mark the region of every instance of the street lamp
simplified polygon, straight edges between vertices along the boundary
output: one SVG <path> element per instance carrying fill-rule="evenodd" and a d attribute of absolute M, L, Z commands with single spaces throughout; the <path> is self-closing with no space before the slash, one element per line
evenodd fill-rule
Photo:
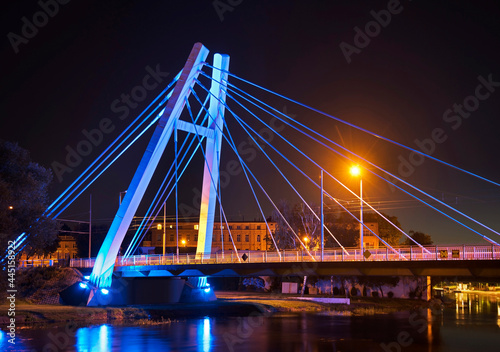
<path fill-rule="evenodd" d="M 305 243 L 307 249 L 309 249 L 308 242 L 309 242 L 309 238 L 306 236 L 305 235 L 303 239 Z"/>
<path fill-rule="evenodd" d="M 320 231 L 321 251 L 321 262 L 325 261 L 324 260 L 324 197 L 324 180 L 323 169 L 321 169 L 320 178 L 321 188 L 320 209 L 320 217 L 321 215 L 320 224 Z"/>
<path fill-rule="evenodd" d="M 165 245 L 166 239 L 166 201 L 164 204 L 164 209 L 163 226 L 163 256 L 165 256 L 166 248 L 166 243 Z"/>
<path fill-rule="evenodd" d="M 122 194 L 123 194 L 127 193 L 127 189 L 126 191 L 123 191 L 119 193 L 119 205 L 121 205 L 122 201 Z"/>
<path fill-rule="evenodd" d="M 360 182 L 360 197 L 359 195 L 360 201 L 360 245 L 361 255 L 363 252 L 363 246 L 364 248 L 363 239 L 363 210 L 362 189 L 362 185 L 361 168 L 357 165 L 353 165 L 350 169 L 350 174 L 355 177 L 359 176 Z"/>

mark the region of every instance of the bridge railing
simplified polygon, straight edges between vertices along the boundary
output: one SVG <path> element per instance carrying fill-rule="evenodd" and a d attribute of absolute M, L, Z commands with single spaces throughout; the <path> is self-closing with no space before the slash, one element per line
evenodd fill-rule
<path fill-rule="evenodd" d="M 27 260 L 20 260 L 18 264 L 18 267 L 24 268 L 35 267 L 42 267 L 58 265 L 64 265 L 65 262 L 67 266 L 67 260 L 65 259 L 60 259 L 62 260 L 56 259 L 31 259 Z"/>
<path fill-rule="evenodd" d="M 357 261 L 418 261 L 441 260 L 445 261 L 456 260 L 500 260 L 500 246 L 452 245 L 450 246 L 409 246 L 397 248 L 393 251 L 386 248 L 368 249 L 363 252 L 358 248 L 338 249 L 332 249 L 324 250 L 323 261 L 328 262 Z M 278 252 L 274 251 L 238 251 L 238 255 L 233 251 L 228 251 L 224 253 L 198 254 L 180 254 L 177 258 L 177 254 L 155 255 L 138 255 L 126 257 L 117 257 L 115 266 L 141 266 L 164 265 L 209 264 L 250 263 L 300 262 L 321 261 L 321 253 L 317 250 L 308 251 L 311 255 L 304 251 L 290 250 L 285 250 Z M 87 259 L 71 259 L 70 266 L 84 268 L 94 267 L 95 258 Z"/>

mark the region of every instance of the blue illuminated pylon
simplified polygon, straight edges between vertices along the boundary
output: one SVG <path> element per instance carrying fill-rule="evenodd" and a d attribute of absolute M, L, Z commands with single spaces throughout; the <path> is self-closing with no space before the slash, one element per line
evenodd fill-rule
<path fill-rule="evenodd" d="M 225 55 L 215 54 L 211 93 L 214 98 L 210 100 L 208 128 L 179 120 L 180 116 L 197 78 L 204 64 L 209 52 L 201 43 L 196 43 L 193 48 L 180 75 L 172 94 L 165 108 L 160 114 L 160 119 L 133 178 L 97 256 L 90 279 L 91 283 L 97 288 L 104 288 L 111 287 L 112 274 L 119 249 L 155 170 L 174 130 L 178 129 L 206 137 L 206 159 L 204 172 L 197 255 L 210 255 L 211 248 L 215 206 L 215 201 L 217 194 L 220 154 L 224 113 L 225 94 L 227 83 L 227 71 L 229 67 L 229 57 Z"/>

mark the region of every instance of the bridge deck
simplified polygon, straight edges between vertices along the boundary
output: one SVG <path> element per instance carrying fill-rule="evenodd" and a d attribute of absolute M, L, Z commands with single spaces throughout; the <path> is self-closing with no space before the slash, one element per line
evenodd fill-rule
<path fill-rule="evenodd" d="M 451 246 L 406 247 L 396 248 L 396 253 L 386 248 L 380 249 L 369 249 L 364 254 L 358 249 L 349 249 L 345 251 L 338 249 L 324 251 L 323 262 L 370 262 L 427 261 L 460 261 L 483 260 L 500 260 L 500 247 L 496 246 L 455 245 Z M 174 254 L 158 255 L 139 255 L 126 257 L 117 257 L 114 268 L 131 266 L 131 267 L 160 265 L 227 264 L 262 263 L 321 262 L 321 253 L 317 251 L 310 251 L 312 257 L 303 251 L 286 250 L 281 252 L 259 251 L 238 251 L 237 255 L 234 251 L 212 254 L 210 259 L 204 259 L 205 255 L 183 254 L 178 257 Z M 71 259 L 70 267 L 87 268 L 93 267 L 95 258 L 87 259 Z"/>

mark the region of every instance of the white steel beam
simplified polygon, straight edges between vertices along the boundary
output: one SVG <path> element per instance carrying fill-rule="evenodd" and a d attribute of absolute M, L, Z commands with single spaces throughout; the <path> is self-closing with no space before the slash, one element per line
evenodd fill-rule
<path fill-rule="evenodd" d="M 189 95 L 201 68 L 209 52 L 201 43 L 195 43 L 176 85 L 149 143 L 123 200 L 114 219 L 96 259 L 90 280 L 97 287 L 110 287 L 112 274 L 117 254 L 135 213 L 169 140 L 185 104 L 185 100 Z"/>
<path fill-rule="evenodd" d="M 197 258 L 209 259 L 211 253 L 214 219 L 215 209 L 219 179 L 219 169 L 223 126 L 224 128 L 224 120 L 225 102 L 229 65 L 229 56 L 219 54 L 215 54 L 212 75 L 212 79 L 210 91 L 209 119 L 208 128 L 213 130 L 214 138 L 206 138 L 205 158 L 199 222 L 199 227 L 197 247 Z"/>

